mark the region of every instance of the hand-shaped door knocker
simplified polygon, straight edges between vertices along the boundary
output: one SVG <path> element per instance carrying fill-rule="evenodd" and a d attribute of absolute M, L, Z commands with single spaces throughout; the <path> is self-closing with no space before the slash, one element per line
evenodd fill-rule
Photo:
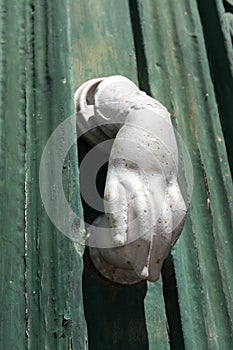
<path fill-rule="evenodd" d="M 175 135 L 168 111 L 163 105 L 143 92 L 130 80 L 121 76 L 109 76 L 111 77 L 93 79 L 86 82 L 75 92 L 75 103 L 77 115 L 77 131 L 82 133 L 89 144 L 101 146 L 104 153 L 105 143 L 109 140 L 113 140 L 110 152 L 104 198 L 104 206 L 105 214 L 97 219 L 87 230 L 87 242 L 94 265 L 107 278 L 118 283 L 131 284 L 136 283 L 142 280 L 156 281 L 159 277 L 160 271 L 164 260 L 180 235 L 183 227 L 187 209 L 178 184 L 178 149 Z"/>

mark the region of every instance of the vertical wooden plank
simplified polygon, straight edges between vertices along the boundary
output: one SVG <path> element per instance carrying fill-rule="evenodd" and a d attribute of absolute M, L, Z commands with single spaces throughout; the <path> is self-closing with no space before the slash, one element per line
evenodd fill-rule
<path fill-rule="evenodd" d="M 126 286 L 114 284 L 104 280 L 94 268 L 86 251 L 85 257 L 84 280 L 84 297 L 89 336 L 90 349 L 134 349 L 169 349 L 167 330 L 167 325 L 162 288 L 162 283 L 148 284 L 147 289 L 144 283 L 133 286 Z M 84 2 L 80 0 L 72 2 L 71 12 L 72 24 L 72 38 L 74 81 L 76 87 L 86 80 L 94 77 L 118 74 L 126 76 L 138 84 L 138 73 L 129 7 L 126 1 L 103 0 L 99 1 L 89 0 Z"/>
<path fill-rule="evenodd" d="M 139 1 L 137 9 L 139 14 L 146 60 L 144 67 L 148 70 L 149 85 L 154 96 L 159 99 L 170 109 L 175 123 L 189 150 L 194 170 L 194 189 L 191 207 L 184 231 L 173 252 L 175 263 L 185 345 L 186 349 L 210 348 L 216 349 L 231 348 L 232 342 L 232 273 L 232 184 L 213 86 L 211 81 L 209 68 L 197 6 L 195 2 L 184 0 L 180 2 L 156 1 Z"/>
<path fill-rule="evenodd" d="M 208 0 L 204 2 L 197 0 L 198 7 L 200 15 L 207 52 L 211 68 L 211 73 L 217 101 L 218 105 L 218 109 L 223 129 L 227 149 L 229 157 L 229 162 L 231 166 L 231 170 L 233 173 L 233 165 L 232 161 L 233 157 L 233 134 L 232 130 L 233 86 L 233 51 L 231 35 L 228 27 L 227 18 L 232 18 L 233 14 L 233 6 L 229 2 L 221 0 L 210 1 Z M 229 17 L 225 15 L 231 15 Z"/>
<path fill-rule="evenodd" d="M 145 300 L 145 313 L 148 335 L 148 339 L 149 349 L 152 350 L 161 349 L 165 350 L 170 349 L 169 340 L 167 330 L 168 332 L 168 325 L 167 321 L 163 295 L 162 280 L 160 276 L 160 280 L 155 283 L 147 283 L 147 294 Z"/>
<path fill-rule="evenodd" d="M 42 153 L 48 139 L 51 134 L 59 124 L 73 113 L 73 102 L 71 90 L 72 73 L 71 68 L 71 56 L 69 22 L 69 2 L 60 0 L 55 3 L 45 0 L 38 2 L 27 1 L 27 87 L 26 94 L 27 104 L 26 108 L 27 118 L 26 130 L 27 134 L 26 153 L 26 185 L 27 201 L 26 234 L 27 246 L 26 267 L 28 332 L 29 338 L 28 343 L 29 349 L 86 349 L 86 329 L 83 311 L 82 292 L 82 250 L 75 249 L 74 243 L 57 230 L 46 214 L 40 195 L 39 186 L 39 166 Z M 81 209 L 77 199 L 78 193 L 77 151 L 75 145 L 63 167 L 63 183 L 65 192 L 79 214 Z M 53 196 L 53 179 L 47 178 Z"/>
<path fill-rule="evenodd" d="M 25 203 L 24 190 L 25 142 L 25 54 L 24 1 L 11 3 L 1 0 L 0 5 L 1 15 L 0 28 L 0 108 L 0 171 L 1 175 L 0 182 L 1 197 L 0 206 L 1 219 L 0 240 L 0 298 L 1 302 L 0 319 L 0 349 L 25 349 L 27 344 L 25 310 L 25 296 L 24 275 L 25 271 L 24 250 L 24 207 Z"/>
<path fill-rule="evenodd" d="M 71 12 L 72 24 L 72 52 L 73 66 L 76 86 L 88 79 L 95 77 L 112 75 L 116 74 L 125 75 L 137 83 L 137 74 L 135 57 L 133 39 L 129 14 L 129 10 L 127 2 L 121 0 L 117 2 L 104 0 L 99 1 L 89 0 L 84 3 L 79 0 L 75 1 L 73 0 Z"/>

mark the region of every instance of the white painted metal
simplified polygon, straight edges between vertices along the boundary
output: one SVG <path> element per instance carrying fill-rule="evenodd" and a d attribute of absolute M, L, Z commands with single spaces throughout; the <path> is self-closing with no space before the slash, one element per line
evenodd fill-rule
<path fill-rule="evenodd" d="M 155 281 L 159 278 L 161 268 L 164 260 L 181 233 L 186 213 L 186 206 L 177 181 L 178 157 L 178 150 L 175 136 L 169 113 L 166 108 L 157 101 L 138 89 L 136 85 L 127 78 L 120 76 L 110 76 L 112 77 L 94 79 L 87 82 L 78 89 L 75 95 L 75 101 L 77 112 L 77 127 L 81 132 L 88 131 L 85 136 L 88 143 L 95 144 L 114 138 L 113 144 L 110 155 L 107 178 L 105 188 L 105 215 L 97 220 L 90 229 L 89 236 L 90 253 L 96 267 L 104 276 L 116 282 L 128 284 L 132 284 L 144 279 Z M 111 241 L 111 247 L 105 248 L 103 237 Z M 105 235 L 99 235 L 96 226 L 105 229 Z"/>

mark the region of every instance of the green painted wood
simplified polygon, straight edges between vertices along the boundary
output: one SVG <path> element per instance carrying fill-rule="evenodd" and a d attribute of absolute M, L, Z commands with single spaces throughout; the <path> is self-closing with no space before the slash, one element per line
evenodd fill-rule
<path fill-rule="evenodd" d="M 1 187 L 0 296 L 1 303 L 0 322 L 0 349 L 87 349 L 86 316 L 90 349 L 186 349 L 232 349 L 233 335 L 232 193 L 232 184 L 220 120 L 222 124 L 229 156 L 231 156 L 231 138 L 232 82 L 229 39 L 223 19 L 224 13 L 221 1 L 205 2 L 186 0 L 171 3 L 167 0 L 109 1 L 79 0 L 37 1 L 25 0 L 14 2 L 0 1 L 1 18 L 0 25 L 0 151 Z M 48 138 L 59 123 L 72 114 L 74 109 L 72 100 L 75 88 L 88 78 L 119 74 L 127 76 L 166 105 L 172 114 L 174 122 L 188 147 L 194 169 L 194 188 L 193 199 L 183 233 L 173 251 L 175 274 L 172 259 L 168 260 L 163 272 L 163 279 L 155 284 L 140 284 L 133 286 L 121 286 L 105 280 L 94 268 L 86 251 L 84 258 L 83 286 L 85 313 L 84 318 L 82 292 L 83 247 L 77 246 L 55 229 L 44 210 L 38 187 L 38 173 L 41 155 Z M 82 210 L 78 193 L 77 149 L 74 145 L 64 165 L 63 181 L 65 191 L 76 212 L 81 214 Z M 208 18 L 207 9 L 213 14 Z M 219 39 L 216 46 L 215 33 Z"/>
<path fill-rule="evenodd" d="M 185 346 L 188 349 L 230 349 L 232 345 L 232 295 L 233 291 L 232 280 L 233 273 L 232 256 L 233 243 L 232 238 L 232 183 L 213 85 L 211 80 L 210 71 L 197 4 L 193 1 L 185 0 L 171 3 L 167 1 L 138 1 L 136 5 L 140 20 L 139 24 L 142 35 L 145 61 L 140 64 L 147 70 L 148 82 L 146 82 L 155 97 L 162 101 L 171 111 L 174 121 L 189 150 L 194 170 L 194 188 L 192 202 L 184 231 L 173 252 L 174 257 Z"/>
<path fill-rule="evenodd" d="M 197 1 L 200 14 L 200 17 L 203 28 L 204 37 L 211 69 L 211 73 L 217 100 L 219 113 L 223 130 L 231 168 L 231 172 L 233 168 L 232 158 L 233 160 L 233 141 L 232 118 L 233 83 L 233 53 L 232 36 L 231 31 L 232 31 L 230 23 L 232 22 L 233 14 L 233 7 L 230 1 L 217 0 L 213 1 L 201 1 Z M 227 23 L 227 19 L 229 19 L 229 24 Z"/>
<path fill-rule="evenodd" d="M 84 259 L 84 300 L 89 337 L 89 349 L 97 350 L 118 349 L 151 349 L 169 349 L 166 314 L 164 304 L 162 285 L 161 281 L 155 285 L 149 283 L 147 287 L 144 283 L 133 286 L 122 286 L 110 283 L 100 276 L 93 266 L 86 251 Z M 99 1 L 90 0 L 84 1 L 72 1 L 71 20 L 73 58 L 73 65 L 76 87 L 89 78 L 118 74 L 125 75 L 137 83 L 137 66 L 130 14 L 130 9 L 126 1 L 103 0 Z M 86 220 L 90 221 L 91 213 L 86 213 Z"/>
<path fill-rule="evenodd" d="M 168 331 L 168 323 L 165 314 L 166 314 L 164 302 L 162 283 L 162 278 L 156 283 L 147 283 L 147 292 L 145 300 L 145 313 L 146 321 L 148 336 L 148 341 L 149 345 L 148 349 L 153 350 L 160 349 L 165 350 L 170 349 Z"/>
<path fill-rule="evenodd" d="M 24 234 L 25 224 L 24 209 L 25 199 L 24 190 L 25 144 L 26 135 L 25 130 L 25 41 L 24 16 L 24 7 L 22 2 L 11 4 L 6 1 L 0 1 L 1 14 L 0 29 L 0 121 L 0 171 L 1 175 L 0 186 L 1 195 L 0 208 L 1 217 L 0 242 L 0 298 L 1 302 L 0 319 L 0 349 L 25 349 L 27 341 L 26 334 L 25 307 L 25 295 L 24 274 L 25 270 L 24 251 Z M 17 21 L 12 20 L 17 17 Z"/>
<path fill-rule="evenodd" d="M 27 264 L 28 323 L 29 335 L 29 347 L 41 349 L 45 348 L 52 349 L 86 349 L 86 342 L 85 323 L 82 306 L 82 249 L 76 249 L 71 241 L 55 228 L 48 218 L 41 201 L 38 185 L 38 172 L 41 154 L 49 136 L 60 122 L 69 117 L 73 111 L 72 84 L 71 57 L 69 22 L 69 3 L 61 0 L 55 3 L 48 1 L 35 2 L 28 8 L 27 27 L 28 39 L 29 61 L 27 93 L 28 100 L 27 111 L 27 146 L 26 151 L 28 168 L 27 173 L 27 229 L 28 241 Z M 80 213 L 80 206 L 76 199 L 78 195 L 77 153 L 75 145 L 63 168 L 63 185 L 68 196 Z M 51 196 L 53 196 L 53 183 L 51 183 Z"/>
<path fill-rule="evenodd" d="M 73 97 L 69 19 L 69 2 L 57 0 L 56 4 L 49 1 L 33 1 L 25 0 L 18 2 L 1 1 L 1 59 L 0 63 L 1 95 L 1 190 L 2 198 L 1 203 L 0 284 L 0 298 L 1 302 L 0 349 L 17 349 L 81 349 L 87 349 L 86 325 L 83 311 L 82 292 L 82 248 L 75 249 L 74 244 L 54 227 L 44 210 L 39 191 L 39 168 L 41 155 L 48 138 L 58 124 L 73 113 Z M 77 152 L 75 144 L 64 166 L 63 176 L 65 192 L 76 211 L 81 214 L 81 207 L 79 198 Z"/>
<path fill-rule="evenodd" d="M 80 0 L 76 1 L 72 0 L 71 20 L 72 40 L 72 57 L 75 80 L 74 84 L 78 86 L 86 80 L 98 76 L 108 76 L 114 74 L 118 74 L 125 75 L 137 83 L 137 73 L 132 32 L 129 14 L 129 8 L 127 2 L 120 0 L 118 2 L 111 0 L 110 1 L 104 0 L 99 1 L 89 0 L 84 3 Z"/>

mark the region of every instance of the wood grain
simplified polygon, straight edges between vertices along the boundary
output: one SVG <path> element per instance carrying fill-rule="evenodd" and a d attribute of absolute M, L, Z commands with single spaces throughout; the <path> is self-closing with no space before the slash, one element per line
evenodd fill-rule
<path fill-rule="evenodd" d="M 171 4 L 166 1 L 138 1 L 138 9 L 140 17 L 150 88 L 154 96 L 159 98 L 169 108 L 176 126 L 187 146 L 192 162 L 194 174 L 194 189 L 188 217 L 183 233 L 173 251 L 174 257 L 185 346 L 187 349 L 208 348 L 230 348 L 232 343 L 232 294 L 233 290 L 232 281 L 233 272 L 232 257 L 232 184 L 224 140 L 219 117 L 215 93 L 211 78 L 209 64 L 197 4 L 191 1 L 185 0 Z"/>

